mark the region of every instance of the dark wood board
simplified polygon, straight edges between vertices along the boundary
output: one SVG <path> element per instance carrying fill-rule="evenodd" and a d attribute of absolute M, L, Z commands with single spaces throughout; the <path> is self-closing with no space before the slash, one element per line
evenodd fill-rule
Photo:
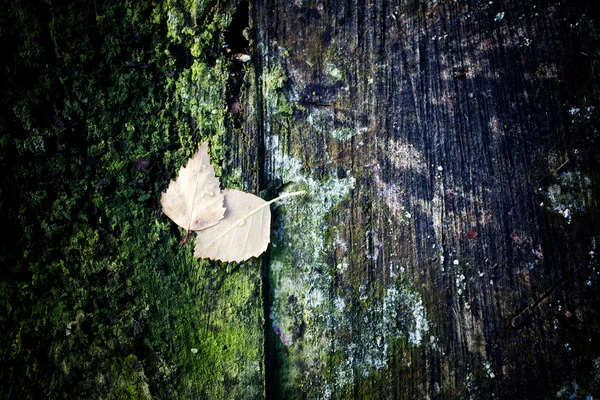
<path fill-rule="evenodd" d="M 544 398 L 574 394 L 598 394 L 599 344 L 597 239 L 598 235 L 598 15 L 591 3 L 527 1 L 277 2 L 264 0 L 250 5 L 253 58 L 247 77 L 246 130 L 257 144 L 256 156 L 263 168 L 256 179 L 260 189 L 272 192 L 306 189 L 308 194 L 274 209 L 274 243 L 263 266 L 269 295 L 266 307 L 266 396 L 288 398 Z"/>

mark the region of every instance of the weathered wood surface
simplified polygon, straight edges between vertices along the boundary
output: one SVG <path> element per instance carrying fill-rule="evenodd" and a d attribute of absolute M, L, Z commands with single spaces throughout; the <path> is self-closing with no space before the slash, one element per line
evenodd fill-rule
<path fill-rule="evenodd" d="M 245 105 L 247 129 L 255 133 L 257 160 L 264 156 L 265 168 L 258 178 L 260 189 L 308 190 L 309 195 L 276 208 L 274 243 L 265 261 L 269 295 L 266 307 L 266 394 L 273 398 L 545 398 L 599 393 L 600 358 L 596 242 L 598 238 L 598 15 L 591 3 L 530 1 L 282 2 L 263 0 L 251 4 L 255 78 Z"/>
<path fill-rule="evenodd" d="M 42 2 L 38 7 L 18 0 L 0 7 L 0 39 L 7 45 L 0 60 L 3 79 L 0 83 L 0 227 L 10 234 L 0 244 L 0 323 L 0 396 L 11 398 L 399 398 L 564 398 L 600 394 L 600 333 L 597 259 L 599 174 L 598 141 L 598 17 L 593 2 L 497 1 L 317 2 L 238 1 L 218 2 L 166 0 L 154 2 Z M 234 265 L 193 259 L 193 241 L 179 247 L 183 232 L 160 212 L 160 197 L 173 175 L 207 138 L 222 186 L 246 190 L 269 199 L 285 191 L 306 190 L 307 194 L 273 207 L 272 243 L 264 258 Z M 252 54 L 246 64 L 236 53 Z"/>

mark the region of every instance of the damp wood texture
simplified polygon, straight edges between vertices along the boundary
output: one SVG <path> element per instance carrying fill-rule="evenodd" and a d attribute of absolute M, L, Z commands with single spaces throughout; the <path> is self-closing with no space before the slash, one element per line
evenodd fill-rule
<path fill-rule="evenodd" d="M 33 7 L 20 0 L 1 8 L 0 36 L 6 45 L 0 58 L 0 225 L 8 234 L 0 244 L 0 398 L 311 399 L 535 399 L 600 397 L 600 266 L 598 260 L 599 227 L 600 17 L 592 2 L 540 1 L 223 1 L 94 2 L 70 5 L 50 0 Z M 286 193 L 305 192 L 271 204 L 270 245 L 262 256 L 236 264 L 194 258 L 194 239 L 179 245 L 186 232 L 163 213 L 159 199 L 173 178 L 207 139 L 210 162 L 222 187 L 247 192 L 269 201 Z"/>
<path fill-rule="evenodd" d="M 265 307 L 266 335 L 265 370 L 267 395 L 279 398 L 543 398 L 598 395 L 600 364 L 597 240 L 598 236 L 598 57 L 598 13 L 582 3 L 552 2 L 441 1 L 295 2 L 258 1 L 251 6 L 254 37 L 255 102 L 246 105 L 257 120 L 248 125 L 264 154 L 263 187 L 304 187 L 313 197 L 280 208 L 274 219 L 276 244 L 264 261 L 269 293 Z"/>

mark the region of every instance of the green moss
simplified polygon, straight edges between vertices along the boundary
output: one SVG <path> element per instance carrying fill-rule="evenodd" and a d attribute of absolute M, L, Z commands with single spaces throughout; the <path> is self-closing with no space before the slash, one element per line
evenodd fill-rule
<path fill-rule="evenodd" d="M 267 108 L 266 111 L 270 118 L 281 119 L 285 120 L 291 117 L 297 106 L 291 103 L 284 94 L 283 90 L 288 79 L 283 67 L 279 63 L 275 63 L 264 73 L 263 96 L 264 101 Z"/>
<path fill-rule="evenodd" d="M 573 215 L 584 214 L 592 204 L 592 190 L 591 179 L 587 176 L 578 171 L 563 172 L 559 175 L 556 183 L 549 186 L 544 190 L 540 189 L 546 200 L 545 205 L 549 210 L 558 214 L 565 218 L 565 220 L 570 224 Z"/>
<path fill-rule="evenodd" d="M 3 112 L 0 116 L 0 165 L 3 169 L 0 224 L 11 232 L 11 239 L 1 245 L 0 262 L 8 267 L 0 282 L 0 319 L 6 332 L 0 340 L 0 392 L 4 397 L 159 398 L 254 398 L 262 397 L 262 313 L 259 266 L 256 262 L 227 267 L 198 261 L 192 257 L 192 243 L 177 245 L 183 233 L 160 212 L 159 195 L 175 172 L 196 150 L 200 142 L 210 138 L 212 157 L 218 162 L 225 152 L 225 97 L 229 60 L 219 57 L 212 67 L 204 57 L 220 44 L 220 34 L 230 21 L 231 10 L 207 1 L 168 1 L 156 3 L 113 2 L 72 5 L 13 3 L 1 32 L 11 35 L 11 46 L 2 60 L 8 83 L 2 95 Z"/>
<path fill-rule="evenodd" d="M 339 80 L 344 80 L 344 72 L 339 69 L 333 62 L 329 61 L 325 62 L 324 69 L 325 73 L 334 79 Z"/>

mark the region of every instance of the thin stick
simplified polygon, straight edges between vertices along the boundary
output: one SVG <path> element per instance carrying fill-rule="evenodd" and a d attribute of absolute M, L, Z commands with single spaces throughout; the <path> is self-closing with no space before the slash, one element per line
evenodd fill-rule
<path fill-rule="evenodd" d="M 557 168 L 556 167 L 555 173 L 556 173 L 561 169 L 569 162 L 569 158 L 567 157 L 565 162 Z"/>

